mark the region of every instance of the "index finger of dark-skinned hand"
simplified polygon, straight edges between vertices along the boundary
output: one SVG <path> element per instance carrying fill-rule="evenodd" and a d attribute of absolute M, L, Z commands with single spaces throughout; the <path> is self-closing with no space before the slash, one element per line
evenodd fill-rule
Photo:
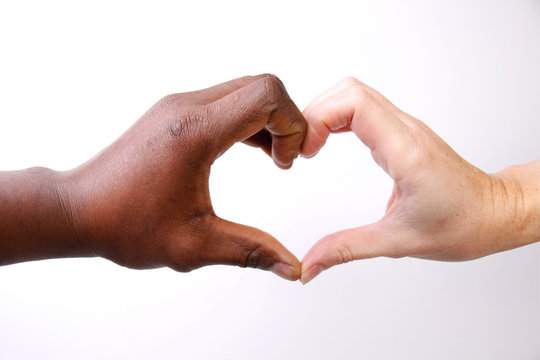
<path fill-rule="evenodd" d="M 225 151 L 236 142 L 246 140 L 251 138 L 260 131 L 264 129 L 270 133 L 272 142 L 271 147 L 271 155 L 277 165 L 281 168 L 289 168 L 297 156 L 305 136 L 307 126 L 303 115 L 289 97 L 282 82 L 276 77 L 272 75 L 266 75 L 248 84 L 209 105 L 213 118 L 206 130 L 210 131 L 210 135 L 216 138 L 214 142 L 219 149 L 219 155 Z"/>
<path fill-rule="evenodd" d="M 195 91 L 187 93 L 191 98 L 192 102 L 202 105 L 208 104 L 218 100 L 234 91 L 251 83 L 267 76 L 267 74 L 263 74 L 259 75 L 251 76 L 246 76 L 230 80 L 205 89 Z"/>

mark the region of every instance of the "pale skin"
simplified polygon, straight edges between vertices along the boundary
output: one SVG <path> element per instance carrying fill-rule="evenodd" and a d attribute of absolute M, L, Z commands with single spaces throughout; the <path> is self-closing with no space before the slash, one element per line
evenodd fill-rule
<path fill-rule="evenodd" d="M 301 282 L 305 284 L 323 271 L 333 266 L 355 260 L 384 256 L 396 258 L 405 256 L 444 261 L 465 261 L 526 245 L 540 240 L 540 161 L 506 168 L 495 174 L 487 174 L 464 160 L 425 124 L 397 108 L 379 93 L 354 78 L 346 78 L 314 100 L 303 112 L 308 124 L 308 131 L 301 150 L 303 156 L 312 157 L 319 151 L 331 133 L 351 131 L 370 149 L 373 159 L 395 181 L 384 217 L 375 223 L 331 234 L 318 241 L 303 258 Z"/>

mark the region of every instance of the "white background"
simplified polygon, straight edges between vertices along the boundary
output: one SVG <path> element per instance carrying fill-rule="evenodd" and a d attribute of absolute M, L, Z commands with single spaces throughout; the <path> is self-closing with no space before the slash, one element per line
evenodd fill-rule
<path fill-rule="evenodd" d="M 540 158 L 540 0 L 492 1 L 272 1 L 122 1 L 0 1 L 0 170 L 10 170 L 39 165 L 61 170 L 73 168 L 113 141 L 158 99 L 169 93 L 199 89 L 243 75 L 271 72 L 280 76 L 300 108 L 344 76 L 352 75 L 376 88 L 397 105 L 428 124 L 466 159 L 487 172 Z M 221 266 L 207 267 L 185 275 L 168 269 L 137 271 L 125 269 L 103 259 L 68 259 L 19 264 L 0 268 L 0 359 L 468 359 L 540 359 L 540 248 L 538 244 L 466 263 L 443 263 L 411 259 L 374 259 L 347 264 L 327 271 L 307 286 L 284 281 L 263 271 Z M 318 156 L 310 160 L 300 159 L 290 171 L 279 171 L 263 153 L 238 144 L 216 162 L 210 179 L 215 212 L 228 219 L 256 226 L 273 234 L 301 258 L 315 241 L 330 232 L 375 221 L 382 216 L 392 183 L 353 134 L 334 135 Z"/>

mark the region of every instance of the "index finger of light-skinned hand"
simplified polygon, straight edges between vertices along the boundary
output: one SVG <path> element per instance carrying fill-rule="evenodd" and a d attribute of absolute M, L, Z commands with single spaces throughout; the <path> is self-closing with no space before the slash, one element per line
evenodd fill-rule
<path fill-rule="evenodd" d="M 302 114 L 290 98 L 280 80 L 273 75 L 267 75 L 240 88 L 212 104 L 213 113 L 220 118 L 214 123 L 215 131 L 219 133 L 223 141 L 221 151 L 225 150 L 235 142 L 247 140 L 263 129 L 270 133 L 272 140 L 272 157 L 277 165 L 282 168 L 290 167 L 294 159 L 298 154 L 306 132 L 306 123 Z"/>
<path fill-rule="evenodd" d="M 312 110 L 321 104 L 323 104 L 330 98 L 343 92 L 354 84 L 359 84 L 359 81 L 351 77 L 346 77 L 337 83 L 332 87 L 316 97 L 304 110 L 303 113 L 306 118 L 308 125 L 308 131 L 301 150 L 302 155 L 309 158 L 315 156 L 316 154 L 325 143 L 331 132 L 337 133 L 341 132 L 350 131 L 349 122 L 348 118 L 339 116 L 328 118 L 325 114 L 321 117 L 311 116 Z"/>
<path fill-rule="evenodd" d="M 377 101 L 388 110 L 405 122 L 409 122 L 409 117 L 394 105 L 380 93 L 363 83 L 353 77 L 349 76 L 339 81 L 332 87 L 318 96 L 307 106 L 303 112 L 308 122 L 309 130 L 301 151 L 305 157 L 311 157 L 315 155 L 324 144 L 330 132 L 335 133 L 350 131 L 350 127 L 345 122 L 346 119 L 342 118 L 333 119 L 331 118 L 326 120 L 330 121 L 337 121 L 333 124 L 326 122 L 324 117 L 320 118 L 318 122 L 312 121 L 313 117 L 309 116 L 312 110 L 321 104 L 324 104 L 330 98 L 350 91 L 353 89 L 360 88 L 364 90 L 372 96 Z"/>
<path fill-rule="evenodd" d="M 313 156 L 323 145 L 331 132 L 337 132 L 349 126 L 365 145 L 369 147 L 376 162 L 389 174 L 393 177 L 398 176 L 410 157 L 406 156 L 413 142 L 410 129 L 392 110 L 372 96 L 368 90 L 360 82 L 359 85 L 345 87 L 338 92 L 311 107 L 304 114 L 308 123 L 308 131 L 301 152 L 306 156 Z"/>
<path fill-rule="evenodd" d="M 334 132 L 341 132 L 342 129 L 350 129 L 350 123 L 354 113 L 353 105 L 344 102 L 338 98 L 344 96 L 341 94 L 333 94 L 329 96 L 321 96 L 325 100 L 316 100 L 314 105 L 310 104 L 303 113 L 308 124 L 308 128 L 301 151 L 302 155 L 309 158 L 315 156 L 325 143 L 330 134 Z"/>

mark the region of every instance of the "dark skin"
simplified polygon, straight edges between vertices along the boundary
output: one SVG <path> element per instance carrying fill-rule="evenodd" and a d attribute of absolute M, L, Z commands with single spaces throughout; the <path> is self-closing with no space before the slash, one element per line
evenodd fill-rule
<path fill-rule="evenodd" d="M 84 164 L 68 172 L 58 172 L 43 168 L 0 173 L 0 265 L 47 258 L 100 256 L 127 267 L 141 269 L 167 266 L 182 272 L 213 264 L 225 264 L 269 270 L 289 280 L 298 280 L 302 269 L 298 259 L 272 236 L 257 229 L 233 223 L 220 218 L 213 212 L 208 183 L 211 166 L 215 160 L 235 143 L 240 141 L 262 148 L 280 168 L 289 169 L 298 154 L 306 132 L 306 120 L 288 95 L 281 81 L 271 74 L 241 78 L 204 90 L 167 96 L 158 102 L 115 142 Z"/>

